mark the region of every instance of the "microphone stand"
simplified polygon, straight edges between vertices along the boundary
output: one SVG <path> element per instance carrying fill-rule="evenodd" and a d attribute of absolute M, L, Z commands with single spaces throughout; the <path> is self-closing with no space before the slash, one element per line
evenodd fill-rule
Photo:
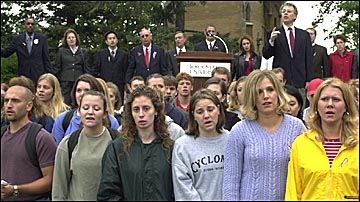
<path fill-rule="evenodd" d="M 228 49 L 226 44 L 221 38 L 216 35 L 214 35 L 212 36 L 218 39 L 224 44 L 226 51 L 226 53 L 228 53 Z"/>

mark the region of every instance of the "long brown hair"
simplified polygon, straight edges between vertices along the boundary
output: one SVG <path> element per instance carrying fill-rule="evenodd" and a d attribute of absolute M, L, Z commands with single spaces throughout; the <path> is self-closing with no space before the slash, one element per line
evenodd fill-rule
<path fill-rule="evenodd" d="M 190 101 L 189 108 L 189 116 L 188 127 L 185 132 L 188 135 L 195 136 L 195 138 L 199 136 L 200 135 L 198 123 L 195 121 L 194 114 L 195 107 L 197 103 L 201 100 L 207 99 L 212 101 L 219 109 L 219 117 L 218 122 L 216 125 L 216 132 L 220 134 L 221 133 L 223 132 L 223 126 L 225 123 L 225 117 L 224 108 L 222 104 L 218 98 L 213 91 L 209 90 L 211 89 L 202 88 L 195 92 Z"/>
<path fill-rule="evenodd" d="M 164 108 L 163 97 L 159 90 L 146 86 L 142 86 L 135 89 L 129 96 L 124 106 L 123 118 L 121 119 L 122 127 L 120 131 L 120 135 L 122 138 L 123 153 L 120 154 L 120 156 L 124 153 L 128 154 L 138 132 L 134 119 L 132 115 L 132 104 L 135 98 L 142 96 L 148 97 L 151 101 L 154 106 L 155 110 L 157 114 L 154 119 L 154 130 L 157 135 L 162 139 L 162 147 L 166 150 L 168 158 L 169 164 L 171 161 L 171 156 L 174 142 L 171 138 L 167 128 L 168 126 L 165 121 L 165 115 Z"/>

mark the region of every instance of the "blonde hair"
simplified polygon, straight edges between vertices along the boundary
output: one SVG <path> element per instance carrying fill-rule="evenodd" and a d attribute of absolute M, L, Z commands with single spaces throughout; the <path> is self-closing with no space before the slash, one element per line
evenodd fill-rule
<path fill-rule="evenodd" d="M 114 96 L 117 101 L 115 103 L 113 107 L 114 107 L 114 110 L 120 110 L 120 109 L 122 105 L 121 102 L 122 104 L 122 100 L 121 98 L 119 89 L 117 85 L 112 82 L 106 82 L 106 85 L 109 91 L 111 88 L 113 91 Z"/>
<path fill-rule="evenodd" d="M 242 94 L 243 104 L 240 108 L 240 112 L 246 119 L 251 120 L 257 120 L 258 116 L 256 105 L 256 99 L 259 94 L 259 86 L 262 80 L 266 78 L 270 80 L 274 87 L 274 89 L 277 93 L 278 97 L 278 107 L 276 111 L 277 114 L 284 114 L 287 110 L 287 104 L 289 99 L 280 82 L 273 71 L 269 70 L 253 70 L 248 76 L 245 83 Z M 246 97 L 246 101 L 244 100 Z"/>
<path fill-rule="evenodd" d="M 229 88 L 230 94 L 230 98 L 229 105 L 228 109 L 231 110 L 239 110 L 240 108 L 240 103 L 238 97 L 238 92 L 237 90 L 238 86 L 240 83 L 244 83 L 246 80 L 247 76 L 241 76 L 236 82 L 232 82 L 232 83 Z"/>
<path fill-rule="evenodd" d="M 313 98 L 313 102 L 318 103 L 322 92 L 324 88 L 329 86 L 338 89 L 342 92 L 344 101 L 345 103 L 346 111 L 343 116 L 340 131 L 340 137 L 341 143 L 347 147 L 355 147 L 358 143 L 358 132 L 359 128 L 358 123 L 359 125 L 358 112 L 355 103 L 353 100 L 353 96 L 347 84 L 337 78 L 329 78 L 322 82 L 316 91 Z M 318 104 L 313 104 L 310 108 L 309 114 L 310 113 L 309 117 L 306 122 L 306 124 L 309 129 L 318 133 L 317 139 L 324 142 L 324 133 L 322 129 L 321 118 L 317 111 L 318 111 Z"/>
<path fill-rule="evenodd" d="M 114 115 L 114 108 L 111 102 L 108 90 L 108 88 L 105 81 L 101 78 L 96 78 L 99 82 L 100 83 L 102 88 L 103 88 L 104 95 L 106 99 L 107 109 L 108 113 L 112 115 Z"/>
<path fill-rule="evenodd" d="M 70 107 L 64 103 L 60 85 L 58 80 L 57 77 L 50 73 L 45 73 L 40 76 L 38 80 L 38 83 L 43 80 L 47 80 L 53 89 L 53 95 L 50 101 L 48 106 L 44 109 L 47 115 L 51 116 L 54 120 L 55 120 L 58 115 L 62 112 L 67 110 L 71 108 Z"/>

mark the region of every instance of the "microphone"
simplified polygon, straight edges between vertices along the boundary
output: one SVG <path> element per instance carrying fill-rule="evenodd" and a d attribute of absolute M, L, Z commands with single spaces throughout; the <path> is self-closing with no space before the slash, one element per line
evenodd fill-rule
<path fill-rule="evenodd" d="M 215 38 L 220 40 L 224 45 L 226 50 L 226 53 L 228 53 L 228 49 L 226 43 L 222 40 L 224 39 L 222 39 L 214 34 L 213 34 L 210 32 L 206 32 L 206 35 L 210 37 L 215 37 Z"/>
<path fill-rule="evenodd" d="M 212 32 L 206 32 L 206 35 L 210 37 L 214 37 L 216 35 L 211 33 Z"/>

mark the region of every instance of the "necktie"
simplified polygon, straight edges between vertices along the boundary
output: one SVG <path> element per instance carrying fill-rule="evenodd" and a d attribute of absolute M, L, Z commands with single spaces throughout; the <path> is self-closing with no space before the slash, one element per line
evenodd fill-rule
<path fill-rule="evenodd" d="M 149 55 L 148 48 L 146 48 L 145 59 L 147 69 L 148 67 L 149 69 Z"/>
<path fill-rule="evenodd" d="M 294 51 L 295 41 L 293 33 L 292 28 L 288 28 L 289 32 L 290 30 L 289 37 L 290 40 L 291 52 L 294 57 Z"/>
<path fill-rule="evenodd" d="M 182 53 L 182 49 L 179 49 L 179 53 L 178 56 L 180 53 L 181 51 Z"/>
<path fill-rule="evenodd" d="M 31 42 L 32 38 L 30 36 L 27 41 L 27 48 L 29 55 L 31 52 Z"/>
<path fill-rule="evenodd" d="M 115 52 L 113 51 L 111 51 L 111 57 L 113 61 L 115 58 Z"/>
<path fill-rule="evenodd" d="M 214 50 L 213 49 L 212 43 L 210 43 L 210 51 Z"/>

